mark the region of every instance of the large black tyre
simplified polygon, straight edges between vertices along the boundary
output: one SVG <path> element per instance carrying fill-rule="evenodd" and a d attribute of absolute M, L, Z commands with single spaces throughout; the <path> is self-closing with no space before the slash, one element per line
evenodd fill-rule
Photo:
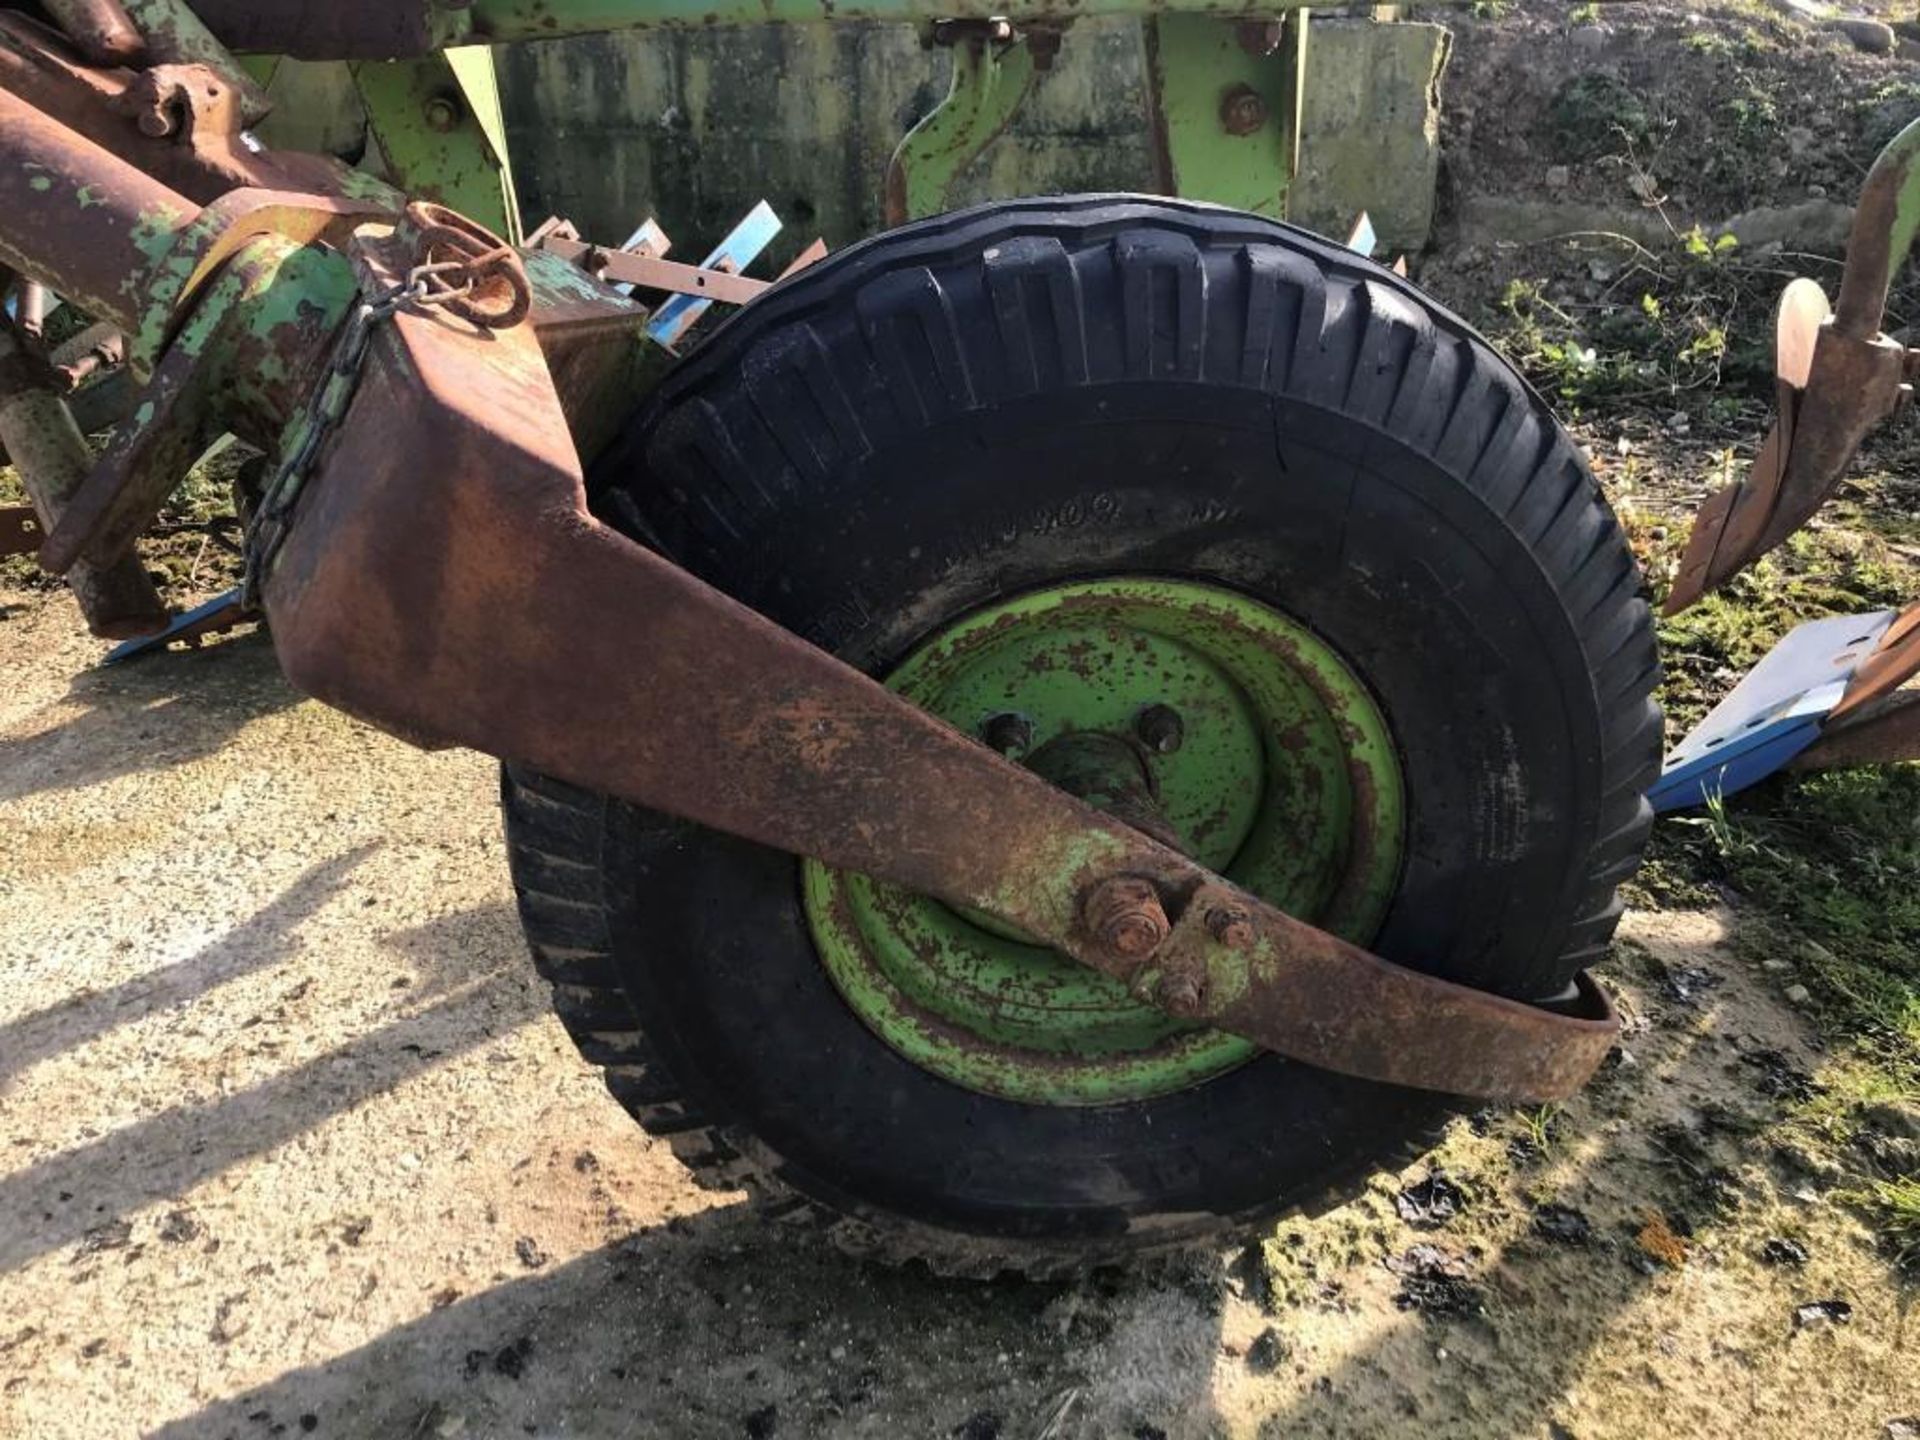
<path fill-rule="evenodd" d="M 595 512 L 766 615 L 870 672 L 882 672 L 933 627 L 999 596 L 1070 577 L 1130 573 L 1197 578 L 1263 599 L 1309 626 L 1366 678 L 1399 744 L 1408 790 L 1406 865 L 1374 948 L 1395 961 L 1520 998 L 1552 997 L 1606 949 L 1652 819 L 1642 795 L 1659 764 L 1655 645 L 1634 562 L 1582 459 L 1536 394 L 1464 324 L 1383 268 L 1293 228 L 1222 209 L 1125 196 L 990 205 L 884 234 L 825 261 L 742 312 L 669 378 L 590 477 Z M 826 1227 L 851 1248 L 960 1273 L 1051 1272 L 1210 1237 L 1322 1200 L 1430 1137 L 1446 1102 L 1265 1057 L 1193 1088 L 1130 1104 L 1055 1108 L 973 1094 L 915 1067 L 862 1026 L 822 971 L 803 923 L 793 858 L 510 767 L 504 777 L 506 824 L 522 917 L 562 1019 L 626 1107 L 709 1185 L 748 1188 L 779 1217 Z"/>

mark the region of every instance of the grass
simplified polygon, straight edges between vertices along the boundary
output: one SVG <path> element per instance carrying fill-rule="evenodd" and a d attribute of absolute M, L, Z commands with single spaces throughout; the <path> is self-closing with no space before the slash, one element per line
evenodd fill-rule
<path fill-rule="evenodd" d="M 1646 867 L 1629 889 L 1630 903 L 1673 908 L 1735 903 L 1735 946 L 1754 961 L 1786 959 L 1829 1050 L 1811 1094 L 1788 1101 L 1780 1129 L 1852 1166 L 1861 1179 L 1844 1197 L 1869 1220 L 1902 1266 L 1920 1265 L 1920 1178 L 1886 1174 L 1861 1153 L 1875 1105 L 1920 1095 L 1920 766 L 1778 776 L 1705 811 L 1664 818 L 1656 827 Z M 1490 328 L 1498 343 L 1580 428 L 1589 425 L 1616 508 L 1658 600 L 1676 572 L 1697 497 L 1739 477 L 1772 399 L 1770 341 L 1778 265 L 1693 231 L 1653 250 L 1613 237 L 1589 238 L 1583 250 L 1540 254 L 1542 275 L 1511 282 Z M 1903 607 L 1920 598 L 1915 489 L 1920 443 L 1890 428 L 1872 444 L 1854 476 L 1811 526 L 1721 590 L 1660 626 L 1669 744 L 1690 728 L 1790 631 L 1807 619 Z M 1914 311 L 1912 281 L 1894 296 L 1895 315 Z M 1637 437 L 1616 455 L 1615 435 Z M 1688 417 L 1683 440 L 1673 415 Z"/>
<path fill-rule="evenodd" d="M 1920 1178 L 1900 1178 L 1888 1181 L 1876 1181 L 1865 1190 L 1850 1197 L 1869 1217 L 1897 1266 L 1906 1271 L 1920 1271 Z"/>

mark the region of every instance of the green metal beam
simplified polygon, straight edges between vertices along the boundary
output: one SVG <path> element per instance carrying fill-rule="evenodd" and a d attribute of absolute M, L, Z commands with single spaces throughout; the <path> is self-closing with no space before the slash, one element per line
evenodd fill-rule
<path fill-rule="evenodd" d="M 470 8 L 473 38 L 494 43 L 624 29 L 680 26 L 701 28 L 774 22 L 837 21 L 909 21 L 1006 19 L 1018 25 L 1044 20 L 1063 22 L 1086 16 L 1188 13 L 1244 17 L 1264 16 L 1305 8 L 1305 0 L 1110 0 L 717 0 L 526 0 L 476 0 Z"/>
<path fill-rule="evenodd" d="M 414 60 L 356 63 L 353 68 L 371 134 L 385 160 L 391 184 L 410 195 L 431 199 L 463 213 L 516 244 L 522 232 L 492 57 L 486 47 L 465 47 Z"/>
<path fill-rule="evenodd" d="M 1152 138 L 1161 191 L 1284 219 L 1287 192 L 1298 167 L 1301 108 L 1307 47 L 1307 13 L 1303 10 L 1282 22 L 1230 21 L 1192 13 L 1149 18 L 1144 24 Z"/>
<path fill-rule="evenodd" d="M 949 190 L 960 174 L 1003 132 L 1031 88 L 1038 69 L 1028 37 L 1023 36 L 1008 45 L 966 40 L 952 47 L 952 79 L 948 96 L 904 137 L 891 158 L 885 178 L 885 215 L 889 227 L 938 213 L 948 208 Z"/>

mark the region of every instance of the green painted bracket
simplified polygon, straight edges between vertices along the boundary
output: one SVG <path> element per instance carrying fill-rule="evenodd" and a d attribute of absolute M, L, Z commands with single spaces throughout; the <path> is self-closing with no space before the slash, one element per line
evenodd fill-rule
<path fill-rule="evenodd" d="M 516 245 L 521 238 L 520 218 L 497 83 L 489 49 L 480 46 L 459 48 L 415 60 L 355 63 L 351 70 L 366 112 L 370 136 L 378 145 L 392 183 L 409 195 L 434 200 L 474 219 Z"/>
<path fill-rule="evenodd" d="M 1284 219 L 1288 190 L 1298 167 L 1307 44 L 1307 12 L 1298 10 L 1283 20 L 1240 21 L 1188 14 L 1161 15 L 1144 21 L 1151 135 L 1160 188 L 1166 194 L 1220 204 Z"/>
<path fill-rule="evenodd" d="M 951 184 L 1004 130 L 1033 85 L 1038 69 L 1029 37 L 1023 35 L 1008 43 L 997 44 L 985 39 L 968 39 L 953 46 L 952 80 L 948 96 L 904 137 L 888 163 L 884 192 L 885 221 L 889 227 L 945 211 Z"/>

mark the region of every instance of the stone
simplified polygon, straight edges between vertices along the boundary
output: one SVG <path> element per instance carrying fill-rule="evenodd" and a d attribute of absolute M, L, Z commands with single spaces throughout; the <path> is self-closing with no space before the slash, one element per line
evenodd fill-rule
<path fill-rule="evenodd" d="M 1605 48 L 1609 37 L 1605 29 L 1596 25 L 1586 25 L 1575 28 L 1568 37 L 1571 47 L 1581 53 L 1589 55 L 1597 54 Z"/>
<path fill-rule="evenodd" d="M 1782 996 L 1787 1002 L 1796 1006 L 1803 1006 L 1809 1003 L 1812 995 L 1806 986 L 1799 984 L 1795 984 L 1786 988 Z"/>
<path fill-rule="evenodd" d="M 1900 1100 L 1875 1102 L 1862 1112 L 1862 1121 L 1875 1130 L 1890 1137 L 1920 1140 L 1920 1103 Z"/>
<path fill-rule="evenodd" d="M 1800 942 L 1797 948 L 1797 954 L 1806 963 L 1817 966 L 1833 965 L 1837 963 L 1837 958 L 1830 949 L 1816 941 L 1809 939 Z"/>
<path fill-rule="evenodd" d="M 1894 51 L 1896 38 L 1892 28 L 1883 22 L 1869 18 L 1845 16 L 1835 18 L 1827 22 L 1829 28 L 1844 34 L 1860 51 L 1876 54 L 1889 54 Z"/>
<path fill-rule="evenodd" d="M 1791 973 L 1795 968 L 1792 962 L 1784 959 L 1776 958 L 1769 958 L 1762 961 L 1760 967 L 1763 972 L 1770 974 L 1782 974 Z"/>
<path fill-rule="evenodd" d="M 1547 187 L 1553 190 L 1564 190 L 1571 184 L 1571 174 L 1570 167 L 1563 165 L 1552 165 L 1546 170 L 1544 179 Z"/>
<path fill-rule="evenodd" d="M 1449 33 L 1440 25 L 1410 22 L 1384 24 L 1316 15 L 1310 43 L 1311 77 L 1303 102 L 1300 168 L 1288 193 L 1288 217 L 1323 234 L 1347 235 L 1358 212 L 1367 211 L 1378 235 L 1380 252 L 1413 251 L 1425 245 L 1432 228 L 1440 158 L 1440 81 L 1449 49 Z"/>

